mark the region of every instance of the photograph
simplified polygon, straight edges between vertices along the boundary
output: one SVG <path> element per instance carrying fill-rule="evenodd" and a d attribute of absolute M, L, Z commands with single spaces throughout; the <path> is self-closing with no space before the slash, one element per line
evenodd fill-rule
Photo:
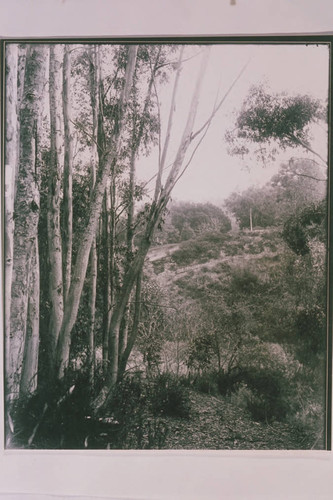
<path fill-rule="evenodd" d="M 3 168 L 4 414 L 6 450 L 239 450 L 328 450 L 331 446 L 331 316 L 328 248 L 330 239 L 329 131 L 331 118 L 331 43 L 328 36 L 240 37 L 154 37 L 70 39 L 17 39 L 4 41 Z"/>

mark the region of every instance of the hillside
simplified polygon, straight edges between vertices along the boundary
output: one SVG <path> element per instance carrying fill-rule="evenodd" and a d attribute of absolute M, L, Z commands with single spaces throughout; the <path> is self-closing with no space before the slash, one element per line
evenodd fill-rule
<path fill-rule="evenodd" d="M 43 409 L 39 400 L 32 399 L 27 408 L 23 407 L 23 418 L 27 414 L 38 423 L 38 431 L 28 447 L 59 447 L 102 449 L 207 449 L 215 450 L 286 449 L 324 449 L 324 358 L 320 340 L 320 308 L 314 302 L 322 285 L 324 255 L 323 248 L 317 243 L 311 243 L 311 258 L 294 255 L 282 238 L 280 228 L 271 228 L 222 232 L 205 231 L 188 240 L 152 247 L 146 262 L 139 335 L 128 362 L 126 373 L 107 405 L 97 415 L 92 409 L 86 389 L 86 376 L 83 372 L 65 396 Z M 21 447 L 29 437 L 22 433 L 15 445 Z M 52 423 L 52 438 L 47 432 Z M 300 308 L 300 303 L 307 305 L 307 309 Z"/>

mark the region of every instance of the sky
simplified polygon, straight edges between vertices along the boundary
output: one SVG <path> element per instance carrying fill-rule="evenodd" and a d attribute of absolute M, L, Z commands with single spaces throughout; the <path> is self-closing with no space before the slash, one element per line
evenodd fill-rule
<path fill-rule="evenodd" d="M 247 64 L 245 71 L 232 89 L 218 113 L 214 118 L 211 126 L 188 169 L 175 187 L 172 195 L 172 199 L 199 202 L 209 201 L 219 204 L 234 191 L 241 191 L 252 185 L 263 185 L 275 174 L 281 163 L 293 156 L 304 157 L 313 157 L 302 150 L 288 150 L 279 154 L 274 163 L 265 166 L 248 158 L 243 161 L 239 158 L 230 156 L 227 151 L 227 145 L 224 138 L 226 130 L 231 128 L 236 113 L 252 85 L 263 83 L 274 92 L 285 92 L 291 95 L 306 94 L 326 101 L 328 94 L 329 49 L 327 45 L 306 45 L 290 44 L 286 45 L 248 44 L 228 45 L 213 45 L 211 49 L 194 130 L 198 129 L 207 119 L 213 107 L 218 92 L 221 99 L 242 69 Z M 170 151 L 166 164 L 172 162 L 179 143 L 187 115 L 200 61 L 199 55 L 185 63 L 180 82 Z M 138 179 L 148 180 L 157 170 L 157 148 L 149 158 L 142 159 L 138 166 Z M 162 144 L 167 121 L 173 80 L 160 91 L 162 130 Z M 318 128 L 313 130 L 312 147 L 325 157 L 327 153 L 327 131 Z M 193 46 L 186 49 L 188 54 L 198 53 L 200 48 Z"/>

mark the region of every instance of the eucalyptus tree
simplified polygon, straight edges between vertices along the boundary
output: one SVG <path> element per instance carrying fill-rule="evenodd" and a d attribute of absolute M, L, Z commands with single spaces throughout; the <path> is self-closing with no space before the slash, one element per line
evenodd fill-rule
<path fill-rule="evenodd" d="M 318 123 L 327 123 L 327 110 L 320 100 L 305 94 L 292 96 L 285 93 L 269 93 L 263 85 L 252 86 L 237 115 L 233 129 L 228 130 L 225 137 L 231 153 L 243 156 L 250 152 L 249 146 L 251 143 L 260 147 L 256 152 L 257 156 L 265 161 L 265 157 L 269 156 L 274 157 L 277 151 L 277 146 L 281 149 L 300 147 L 315 156 L 322 164 L 327 165 L 327 160 L 317 151 L 311 147 L 311 126 Z"/>
<path fill-rule="evenodd" d="M 63 214 L 61 222 L 62 236 L 63 260 L 63 292 L 64 300 L 66 300 L 68 293 L 71 280 L 72 255 L 73 237 L 73 195 L 72 191 L 73 175 L 73 126 L 72 97 L 71 84 L 73 83 L 71 79 L 72 59 L 72 47 L 68 44 L 64 46 L 63 65 L 62 92 L 63 121 L 64 123 L 64 158 L 63 181 L 63 200 L 62 204 L 63 210 Z"/>
<path fill-rule="evenodd" d="M 15 181 L 17 167 L 18 143 L 17 133 L 18 129 L 17 102 L 18 57 L 18 48 L 16 44 L 8 44 L 6 51 L 6 96 L 7 100 L 6 113 L 6 138 L 5 161 L 5 187 L 4 191 L 5 199 L 5 233 L 4 248 L 5 270 L 5 320 L 6 342 L 6 359 L 9 359 L 10 331 L 10 316 L 11 294 L 13 261 L 14 211 L 14 203 Z"/>
<path fill-rule="evenodd" d="M 88 223 L 82 234 L 80 239 L 81 243 L 78 249 L 75 263 L 73 267 L 72 279 L 64 309 L 64 314 L 59 336 L 57 347 L 57 352 L 56 369 L 57 377 L 62 378 L 68 365 L 69 359 L 71 339 L 71 333 L 77 317 L 81 295 L 87 270 L 91 246 L 95 236 L 102 207 L 104 193 L 108 178 L 110 174 L 112 164 L 117 156 L 121 143 L 124 117 L 127 103 L 131 89 L 137 54 L 137 45 L 130 45 L 128 48 L 128 55 L 123 85 L 118 104 L 118 114 L 116 127 L 114 127 L 109 142 L 103 150 L 103 155 L 100 160 L 99 165 L 99 169 L 89 208 Z"/>
<path fill-rule="evenodd" d="M 28 45 L 26 60 L 23 92 L 19 115 L 20 126 L 19 139 L 20 146 L 19 153 L 19 168 L 16 187 L 16 196 L 14 210 L 16 215 L 15 220 L 13 260 L 13 274 L 11 294 L 10 335 L 7 341 L 6 378 L 8 395 L 14 397 L 18 396 L 21 380 L 28 319 L 29 284 L 31 278 L 38 287 L 39 277 L 33 274 L 38 272 L 38 265 L 32 266 L 33 261 L 38 262 L 36 242 L 39 216 L 39 204 L 40 200 L 39 185 L 39 165 L 37 164 L 38 138 L 44 89 L 47 57 L 46 47 L 42 44 Z M 32 355 L 36 358 L 39 353 L 35 351 Z M 33 335 L 39 335 L 37 330 Z M 24 386 L 28 385 L 23 382 Z"/>
<path fill-rule="evenodd" d="M 50 150 L 48 170 L 47 222 L 48 246 L 49 274 L 49 295 L 51 306 L 49 322 L 49 332 L 51 355 L 52 362 L 55 357 L 55 353 L 64 310 L 63 281 L 62 256 L 62 245 L 60 221 L 60 211 L 62 171 L 60 160 L 62 142 L 61 139 L 61 105 L 60 94 L 61 76 L 60 67 L 61 61 L 59 45 L 49 45 L 50 54 L 49 75 L 49 98 L 50 120 Z"/>
<path fill-rule="evenodd" d="M 98 161 L 98 155 L 97 151 L 99 102 L 100 80 L 100 62 L 99 47 L 94 46 L 90 46 L 89 54 L 90 58 L 90 70 L 89 74 L 90 80 L 90 94 L 92 114 L 92 137 L 90 166 L 91 170 L 90 177 L 90 199 L 92 200 L 93 191 L 95 186 Z M 88 362 L 90 373 L 90 381 L 93 385 L 94 375 L 95 353 L 95 328 L 96 306 L 97 269 L 97 259 L 96 236 L 92 240 L 90 259 L 90 296 L 89 301 L 90 319 L 88 345 Z"/>
<path fill-rule="evenodd" d="M 193 140 L 198 135 L 193 132 L 203 81 L 208 60 L 209 47 L 204 47 L 202 51 L 200 66 L 187 118 L 179 146 L 168 175 L 163 186 L 162 178 L 165 167 L 166 159 L 169 152 L 170 136 L 175 110 L 176 97 L 183 61 L 183 48 L 180 50 L 170 107 L 166 137 L 158 162 L 153 199 L 146 211 L 146 218 L 142 237 L 139 242 L 136 252 L 132 261 L 125 273 L 122 284 L 112 315 L 110 329 L 110 337 L 118 340 L 123 316 L 130 296 L 142 272 L 146 256 L 152 243 L 153 237 L 168 203 L 173 189 L 177 181 L 189 164 L 184 164 L 185 156 Z M 95 401 L 97 409 L 104 404 L 117 381 L 121 375 L 120 371 L 125 369 L 127 360 L 134 343 L 137 332 L 133 329 L 133 335 L 129 337 L 122 359 L 119 356 L 119 340 L 113 343 L 113 358 L 108 370 L 106 384 Z"/>

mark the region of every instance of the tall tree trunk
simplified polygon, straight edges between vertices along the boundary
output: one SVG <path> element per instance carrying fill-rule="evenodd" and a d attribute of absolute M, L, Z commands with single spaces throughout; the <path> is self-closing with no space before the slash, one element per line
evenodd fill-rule
<path fill-rule="evenodd" d="M 21 105 L 23 96 L 24 88 L 25 69 L 26 65 L 27 46 L 24 44 L 18 46 L 18 54 L 17 77 L 17 116 L 21 115 L 20 114 Z M 15 179 L 17 179 L 19 166 L 18 161 L 17 162 L 15 172 Z M 17 141 L 17 157 L 19 158 L 20 151 L 19 148 L 19 141 Z M 19 137 L 20 129 L 20 124 L 18 120 L 17 133 L 17 137 Z M 16 197 L 16 181 L 15 181 L 14 188 L 14 201 Z"/>
<path fill-rule="evenodd" d="M 134 145 L 131 153 L 130 164 L 129 187 L 127 217 L 127 240 L 126 263 L 125 268 L 128 269 L 133 259 L 134 241 L 134 225 L 133 223 L 134 219 L 135 193 L 134 195 L 135 187 L 135 160 L 137 151 Z M 119 335 L 119 352 L 114 350 L 115 345 L 109 348 L 113 356 L 121 357 L 123 354 L 126 348 L 128 336 L 128 326 L 130 315 L 130 309 L 127 304 L 123 315 Z M 110 363 L 114 363 L 112 359 Z"/>
<path fill-rule="evenodd" d="M 130 335 L 128 341 L 124 350 L 121 354 L 119 366 L 119 372 L 118 377 L 121 378 L 125 371 L 128 360 L 133 348 L 138 335 L 139 327 L 140 323 L 141 309 L 141 290 L 142 276 L 142 272 L 140 272 L 137 278 L 136 284 L 135 297 L 135 305 L 133 323 Z"/>
<path fill-rule="evenodd" d="M 49 86 L 50 116 L 50 127 L 51 145 L 48 184 L 47 222 L 49 261 L 50 268 L 49 277 L 49 293 L 51 308 L 50 314 L 49 333 L 51 349 L 51 360 L 55 360 L 55 353 L 60 329 L 62 324 L 64 303 L 63 302 L 62 248 L 60 221 L 60 204 L 61 174 L 59 158 L 60 154 L 60 136 L 59 99 L 60 94 L 59 89 L 60 63 L 59 57 L 56 46 L 50 44 Z"/>
<path fill-rule="evenodd" d="M 96 46 L 90 47 L 90 90 L 92 113 L 92 127 L 91 166 L 91 182 L 90 186 L 91 194 L 91 200 L 96 181 L 96 175 L 98 155 L 97 151 L 98 129 L 99 97 L 99 87 L 100 65 L 98 49 Z M 96 305 L 97 270 L 97 259 L 96 236 L 93 238 L 90 255 L 90 295 L 89 300 L 90 322 L 89 329 L 88 352 L 89 377 L 91 386 L 93 386 L 94 380 L 95 354 L 95 327 Z"/>
<path fill-rule="evenodd" d="M 5 333 L 6 359 L 9 360 L 10 334 L 10 317 L 12 276 L 13 266 L 13 255 L 14 221 L 13 217 L 14 205 L 14 198 L 16 178 L 16 174 L 18 163 L 17 159 L 18 147 L 17 133 L 18 131 L 17 108 L 17 82 L 18 60 L 18 48 L 16 44 L 8 44 L 6 48 L 6 135 L 5 158 L 5 188 L 4 192 L 5 202 L 5 224 L 4 228 L 5 232 L 4 247 L 5 271 Z"/>
<path fill-rule="evenodd" d="M 151 244 L 153 236 L 168 202 L 173 188 L 176 183 L 183 164 L 184 159 L 191 142 L 191 137 L 198 107 L 201 88 L 207 64 L 208 58 L 207 49 L 204 49 L 200 68 L 192 99 L 190 108 L 187 120 L 179 147 L 172 167 L 163 189 L 161 187 L 161 162 L 160 164 L 157 178 L 154 198 L 149 215 L 144 237 L 142 239 L 136 254 L 125 275 L 121 292 L 112 316 L 110 331 L 110 340 L 109 345 L 119 353 L 119 335 L 122 318 L 134 285 L 138 276 L 142 271 L 145 259 Z M 104 388 L 98 401 L 98 405 L 104 400 L 109 390 L 116 384 L 118 377 L 119 361 L 118 356 L 113 356 L 112 361 L 109 366 L 109 370 L 107 381 L 109 388 Z M 175 87 L 177 86 L 181 68 L 180 63 L 178 69 L 175 80 Z M 171 106 L 170 116 L 172 116 L 174 106 L 175 94 L 174 90 Z"/>
<path fill-rule="evenodd" d="M 103 268 L 102 276 L 103 278 L 103 323 L 102 327 L 103 331 L 102 350 L 103 368 L 104 371 L 106 368 L 108 357 L 108 339 L 107 335 L 109 322 L 109 318 L 111 313 L 110 308 L 111 301 L 110 292 L 111 292 L 110 285 L 109 262 L 109 213 L 108 204 L 109 190 L 106 188 L 104 197 L 102 217 L 102 234 Z"/>
<path fill-rule="evenodd" d="M 131 144 L 130 169 L 129 174 L 129 187 L 127 217 L 127 253 L 125 271 L 129 268 L 133 259 L 134 243 L 134 223 L 136 172 L 136 160 L 142 140 L 145 128 L 147 125 L 147 117 L 149 108 L 151 101 L 152 91 L 160 61 L 161 49 L 160 45 L 151 72 L 151 73 L 145 98 L 140 122 L 137 126 L 137 117 L 134 113 L 133 120 L 133 126 Z M 120 329 L 119 352 L 113 354 L 120 358 L 123 356 L 127 346 L 128 338 L 128 332 L 130 313 L 130 308 L 126 306 L 123 316 Z M 129 301 L 131 296 L 130 294 Z"/>
<path fill-rule="evenodd" d="M 8 357 L 6 361 L 7 391 L 9 398 L 18 396 L 23 358 L 23 353 L 27 323 L 29 271 L 38 229 L 40 194 L 39 196 L 38 175 L 36 160 L 36 144 L 38 119 L 40 115 L 45 78 L 46 62 L 46 49 L 44 45 L 35 44 L 28 47 L 24 84 L 24 90 L 20 113 L 20 143 L 19 174 L 17 180 L 17 188 L 15 204 L 14 256 L 13 265 L 13 275 L 11 299 L 10 332 Z"/>
<path fill-rule="evenodd" d="M 105 192 L 105 208 L 104 231 L 104 274 L 105 278 L 104 289 L 104 302 L 103 325 L 103 362 L 104 372 L 106 375 L 109 361 L 109 333 L 116 292 L 116 284 L 115 275 L 116 271 L 115 264 L 115 249 L 116 227 L 116 184 L 114 174 L 114 164 L 111 171 L 111 180 Z"/>
<path fill-rule="evenodd" d="M 63 322 L 60 332 L 57 350 L 57 374 L 58 378 L 62 378 L 65 370 L 68 365 L 71 339 L 71 332 L 76 320 L 90 253 L 91 245 L 95 235 L 101 211 L 104 193 L 108 178 L 110 174 L 111 166 L 118 153 L 121 142 L 121 135 L 123 130 L 125 109 L 129 96 L 135 69 L 137 52 L 137 46 L 130 45 L 128 51 L 128 60 L 125 75 L 125 83 L 119 103 L 119 125 L 114 132 L 107 152 L 104 159 L 100 164 L 89 212 L 88 223 L 80 239 L 81 243 L 79 247 L 73 272 L 72 280 L 65 306 Z"/>
<path fill-rule="evenodd" d="M 73 224 L 73 210 L 72 187 L 73 155 L 73 133 L 72 120 L 71 97 L 71 51 L 69 45 L 65 45 L 63 63 L 63 91 L 62 95 L 63 99 L 64 140 L 64 158 L 63 203 L 62 235 L 63 251 L 63 290 L 64 302 L 67 298 L 71 280 L 72 254 Z"/>
<path fill-rule="evenodd" d="M 31 394 L 36 390 L 37 386 L 38 359 L 39 343 L 39 306 L 40 292 L 39 258 L 38 239 L 36 236 L 32 257 L 30 264 L 28 300 L 27 327 L 23 360 L 22 375 L 20 385 L 20 393 L 25 396 L 26 395 Z"/>

